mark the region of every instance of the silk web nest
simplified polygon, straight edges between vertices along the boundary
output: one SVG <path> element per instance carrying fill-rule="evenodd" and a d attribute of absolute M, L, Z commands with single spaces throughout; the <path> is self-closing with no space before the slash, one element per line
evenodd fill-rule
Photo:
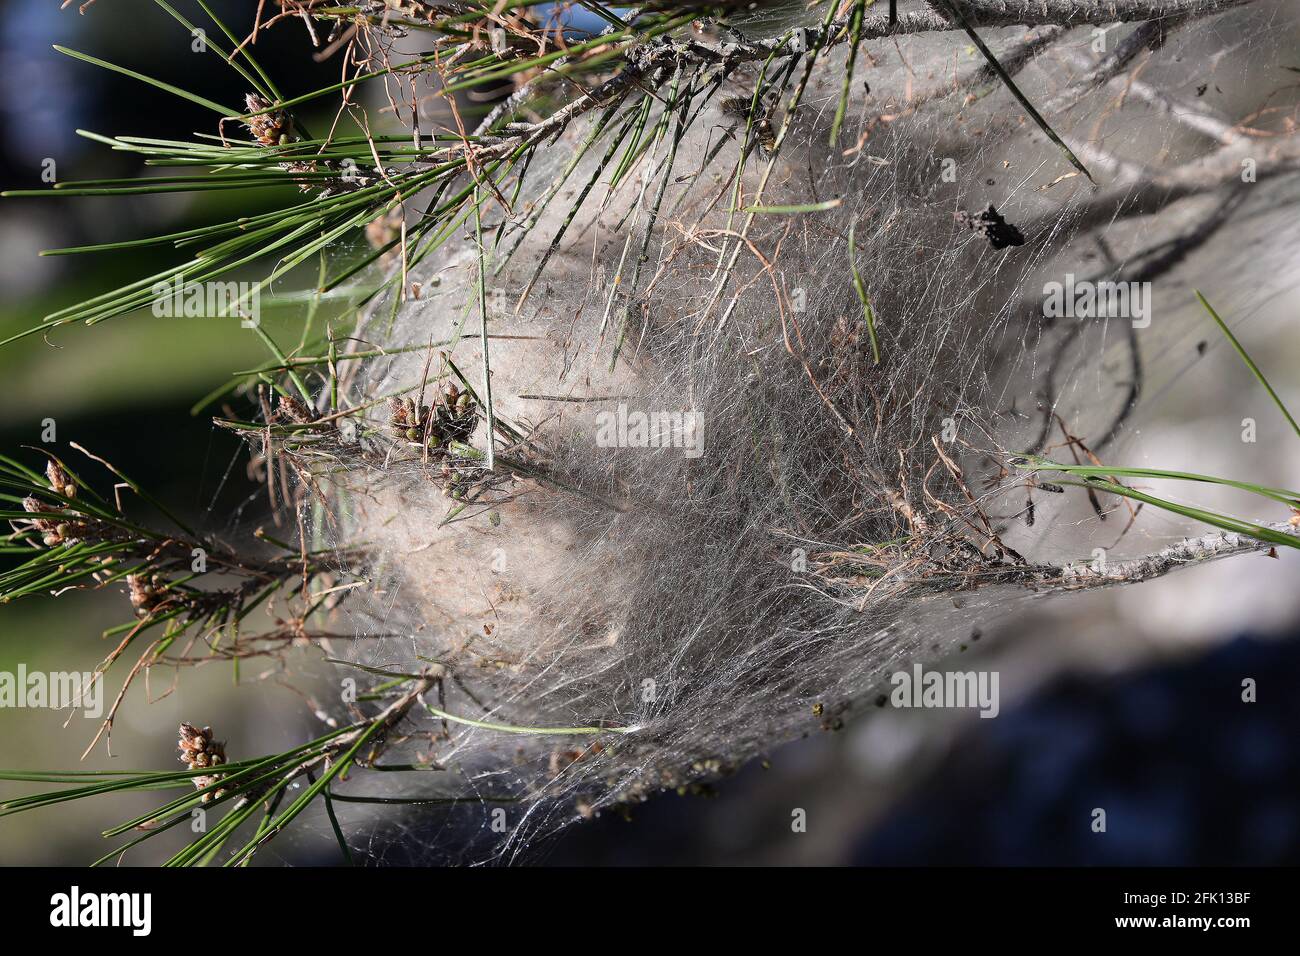
<path fill-rule="evenodd" d="M 1249 545 L 1231 536 L 1162 540 L 1112 498 L 1103 525 L 1087 501 L 1022 468 L 1018 455 L 1092 453 L 1114 462 L 1131 446 L 1147 396 L 1186 370 L 1196 333 L 1187 264 L 1241 314 L 1295 280 L 1284 267 L 1298 227 L 1288 206 L 1299 149 L 1284 122 L 1264 136 L 1226 118 L 1281 105 L 1295 12 L 1282 3 L 1218 4 L 1229 12 L 1207 19 L 981 28 L 1000 61 L 1096 179 L 1077 173 L 958 30 L 862 40 L 836 145 L 830 144 L 849 53 L 846 44 L 824 53 L 805 79 L 806 54 L 727 64 L 652 64 L 645 115 L 638 96 L 582 113 L 532 154 L 527 171 L 408 274 L 406 301 L 380 303 L 356 334 L 357 347 L 382 349 L 345 382 L 350 403 L 368 408 L 331 446 L 294 450 L 332 506 L 326 533 L 371 546 L 364 593 L 344 606 L 357 635 L 354 664 L 389 674 L 437 672 L 406 747 L 441 768 L 446 793 L 508 802 L 505 853 L 545 830 L 658 791 L 702 784 L 787 740 L 833 728 L 876 705 L 891 672 L 940 660 L 975 627 L 1023 599 L 1138 580 Z M 1066 279 L 1153 283 L 1149 326 L 1126 317 L 1070 318 L 1044 315 L 1045 285 Z M 789 27 L 766 19 L 693 38 L 710 46 L 768 42 Z M 1105 574 L 1080 564 L 1098 544 L 1113 553 Z M 1242 182 L 1243 160 L 1253 160 L 1258 180 Z M 645 149 L 620 166 L 637 134 Z M 1221 88 L 1217 107 L 1197 94 Z"/>

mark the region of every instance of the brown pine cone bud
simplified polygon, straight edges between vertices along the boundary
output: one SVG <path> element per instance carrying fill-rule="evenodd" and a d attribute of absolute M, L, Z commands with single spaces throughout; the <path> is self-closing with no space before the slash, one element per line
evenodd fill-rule
<path fill-rule="evenodd" d="M 449 383 L 445 389 L 438 407 L 435 425 L 435 433 L 444 441 L 467 441 L 477 427 L 479 409 L 468 391 L 462 391 L 453 383 Z"/>
<path fill-rule="evenodd" d="M 278 146 L 292 141 L 291 121 L 286 113 L 280 110 L 274 110 L 251 117 L 243 122 L 262 146 Z M 273 104 L 257 94 L 251 92 L 244 97 L 248 112 L 256 112 L 269 109 Z"/>
<path fill-rule="evenodd" d="M 132 574 L 127 576 L 128 593 L 131 603 L 135 610 L 138 617 L 145 618 L 165 597 L 165 583 L 162 578 L 156 575 L 140 574 Z"/>
<path fill-rule="evenodd" d="M 75 543 L 88 537 L 95 537 L 97 533 L 93 523 L 72 520 L 61 514 L 66 509 L 62 504 L 52 505 L 34 497 L 26 497 L 23 502 L 24 511 L 34 515 L 45 515 L 45 517 L 34 517 L 24 522 L 15 522 L 15 527 L 24 530 L 30 529 L 41 533 L 43 542 L 48 548 L 62 544 Z"/>
<path fill-rule="evenodd" d="M 191 770 L 216 767 L 226 763 L 224 743 L 213 741 L 211 727 L 198 728 L 187 723 L 181 723 L 179 730 L 178 748 L 181 752 L 180 759 Z M 214 783 L 221 778 L 219 774 L 205 774 L 194 777 L 193 781 L 197 789 L 201 789 Z M 208 802 L 215 797 L 220 797 L 225 791 L 218 789 L 202 795 L 202 802 Z"/>
<path fill-rule="evenodd" d="M 397 437 L 413 442 L 422 442 L 425 425 L 431 412 L 428 407 L 417 409 L 415 401 L 409 398 L 402 400 L 390 397 L 390 418 L 389 423 Z"/>
<path fill-rule="evenodd" d="M 77 490 L 77 486 L 57 462 L 50 460 L 46 467 L 46 476 L 53 491 L 68 498 L 75 498 Z"/>
<path fill-rule="evenodd" d="M 278 403 L 278 409 L 281 415 L 294 423 L 303 424 L 315 421 L 317 414 L 302 402 L 290 396 L 280 395 Z"/>
<path fill-rule="evenodd" d="M 53 512 L 60 510 L 34 497 L 28 496 L 23 501 L 23 506 L 25 511 L 32 514 L 39 514 Z M 41 531 L 53 531 L 58 523 L 56 519 L 44 518 L 34 518 L 29 521 L 31 526 Z"/>

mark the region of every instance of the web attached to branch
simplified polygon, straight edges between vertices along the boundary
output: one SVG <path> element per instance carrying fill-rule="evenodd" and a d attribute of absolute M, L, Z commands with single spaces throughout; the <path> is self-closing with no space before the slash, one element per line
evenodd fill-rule
<path fill-rule="evenodd" d="M 384 352 L 348 383 L 352 400 L 372 407 L 317 468 L 337 509 L 328 533 L 374 546 L 373 590 L 351 607 L 359 665 L 395 674 L 438 670 L 406 745 L 414 759 L 435 762 L 444 791 L 483 801 L 479 833 L 502 832 L 491 852 L 510 856 L 538 835 L 606 807 L 717 777 L 766 749 L 873 708 L 892 671 L 941 658 L 974 627 L 1026 600 L 1087 586 L 1134 582 L 1184 564 L 1253 547 L 1232 535 L 1181 543 L 1165 522 L 1154 526 L 1113 495 L 1094 502 L 1017 466 L 1021 454 L 1117 464 L 1133 449 L 1148 408 L 1178 376 L 1196 374 L 1197 344 L 1211 335 L 1191 288 L 1209 289 L 1239 317 L 1295 287 L 1296 85 L 1284 68 L 1299 27 L 1287 3 L 1249 3 L 1208 19 L 1172 17 L 1111 24 L 1032 16 L 1043 4 L 1005 4 L 1006 19 L 976 27 L 1005 70 L 1097 182 L 1077 173 L 961 31 L 937 12 L 904 10 L 911 35 L 882 36 L 884 15 L 865 18 L 858 46 L 839 41 L 818 55 L 823 11 L 804 12 L 802 29 L 772 12 L 688 37 L 718 57 L 692 60 L 679 37 L 647 50 L 636 82 L 561 127 L 500 182 L 480 170 L 477 189 L 495 194 L 410 271 L 407 300 L 374 308 L 355 338 Z M 1081 565 L 1099 545 L 1115 556 L 1104 574 Z M 429 788 L 394 773 L 389 797 Z"/>

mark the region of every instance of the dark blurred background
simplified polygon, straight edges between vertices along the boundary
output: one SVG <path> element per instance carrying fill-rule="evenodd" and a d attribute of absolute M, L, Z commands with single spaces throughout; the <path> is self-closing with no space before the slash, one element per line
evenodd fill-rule
<path fill-rule="evenodd" d="M 1003 713 L 993 721 L 965 712 L 877 710 L 839 730 L 817 731 L 696 795 L 666 794 L 628 812 L 569 827 L 518 861 L 574 864 L 1293 863 L 1300 861 L 1300 612 L 1293 555 L 1250 557 L 1155 582 L 1139 599 L 1110 593 L 1082 595 L 999 618 L 971 621 L 982 637 L 949 666 L 1000 671 Z M 75 440 L 142 480 L 173 507 L 224 535 L 267 520 L 264 494 L 247 473 L 247 454 L 191 406 L 236 371 L 266 359 L 262 344 L 236 321 L 135 315 L 22 340 L 0 350 L 0 451 L 38 444 L 42 419 L 55 418 L 61 447 Z M 52 158 L 60 180 L 145 174 L 137 158 L 75 135 L 75 130 L 172 138 L 217 131 L 213 114 L 161 91 L 54 52 L 54 42 L 179 83 L 217 102 L 240 104 L 245 86 L 209 54 L 194 53 L 185 29 L 146 0 L 101 0 L 83 16 L 50 0 L 0 3 L 0 187 L 40 188 L 43 164 Z M 295 201 L 292 189 L 104 199 L 0 199 L 0 339 L 37 323 L 49 312 L 162 268 L 157 249 L 40 259 L 37 251 L 170 232 Z M 188 672 L 174 693 L 165 686 L 137 687 L 117 726 L 112 761 L 97 754 L 88 766 L 173 767 L 176 724 L 183 719 L 216 727 L 233 755 L 263 752 L 315 728 L 299 696 L 278 686 L 275 673 L 245 673 L 236 684 L 227 666 Z M 126 600 L 116 592 L 29 599 L 0 609 L 0 668 L 91 669 L 107 652 L 99 633 L 127 617 Z M 0 863 L 82 863 L 105 851 L 96 833 L 137 805 L 122 802 L 0 820 Z M 0 710 L 0 767 L 73 769 L 94 723 L 52 712 Z M 375 862 L 429 862 L 436 848 L 465 839 L 477 824 L 413 810 L 346 817 Z M 285 23 L 260 36 L 254 51 L 289 96 L 338 80 L 338 62 L 316 63 L 301 23 Z M 258 857 L 259 863 L 337 863 L 337 851 L 322 822 Z M 239 31 L 251 21 L 248 2 L 212 4 Z M 1232 607 L 1232 618 L 1178 615 L 1206 601 Z M 270 314 L 269 327 L 297 335 L 295 316 Z M 1241 681 L 1258 681 L 1258 702 L 1242 702 Z M 1278 369 L 1274 383 L 1294 396 L 1296 378 Z M 1194 425 L 1200 412 L 1189 398 L 1178 426 Z M 1107 809 L 1106 833 L 1091 830 L 1094 808 Z M 325 128 L 334 116 L 327 105 L 307 122 Z M 791 830 L 792 811 L 806 811 L 806 833 Z M 202 12 L 182 0 L 177 7 L 197 22 Z"/>
<path fill-rule="evenodd" d="M 800 863 L 898 865 L 1295 865 L 1300 863 L 1300 766 L 1296 739 L 1300 720 L 1300 632 L 1279 640 L 1243 635 L 1198 657 L 1112 676 L 1070 675 L 1056 678 L 1020 705 L 994 718 L 927 738 L 884 712 L 864 717 L 845 740 L 807 739 L 776 751 L 770 770 L 754 764 L 718 787 L 715 797 L 663 797 L 631 812 L 633 817 L 573 828 L 544 858 L 553 863 L 622 865 Z M 1240 679 L 1253 674 L 1267 689 L 1255 704 L 1242 703 Z M 808 834 L 790 833 L 790 807 L 808 808 Z M 1106 833 L 1093 832 L 1094 809 L 1106 809 Z"/>

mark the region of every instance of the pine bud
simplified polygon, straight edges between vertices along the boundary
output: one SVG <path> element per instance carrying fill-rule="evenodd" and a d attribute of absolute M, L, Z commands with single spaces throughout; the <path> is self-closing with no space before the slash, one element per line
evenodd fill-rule
<path fill-rule="evenodd" d="M 77 486 L 59 464 L 53 460 L 49 460 L 46 467 L 46 476 L 53 491 L 67 498 L 75 498 L 77 490 Z"/>
<path fill-rule="evenodd" d="M 282 145 L 292 141 L 291 120 L 283 110 L 273 110 L 269 112 L 259 112 L 271 108 L 272 103 L 255 93 L 248 93 L 244 99 L 249 112 L 258 112 L 260 115 L 253 116 L 244 121 L 258 142 L 267 147 Z"/>
<path fill-rule="evenodd" d="M 132 574 L 127 576 L 128 594 L 137 617 L 145 618 L 165 599 L 165 583 L 159 575 Z"/>
<path fill-rule="evenodd" d="M 317 414 L 302 402 L 290 396 L 280 395 L 278 403 L 278 410 L 281 416 L 297 424 L 304 424 L 315 421 Z"/>
<path fill-rule="evenodd" d="M 224 743 L 213 741 L 211 727 L 198 728 L 187 723 L 180 723 L 178 747 L 181 752 L 180 759 L 190 770 L 211 768 L 226 764 Z M 201 789 L 214 783 L 220 779 L 220 774 L 205 774 L 192 778 L 196 788 Z M 215 797 L 220 797 L 225 792 L 221 789 L 202 794 L 202 801 L 206 803 Z"/>

